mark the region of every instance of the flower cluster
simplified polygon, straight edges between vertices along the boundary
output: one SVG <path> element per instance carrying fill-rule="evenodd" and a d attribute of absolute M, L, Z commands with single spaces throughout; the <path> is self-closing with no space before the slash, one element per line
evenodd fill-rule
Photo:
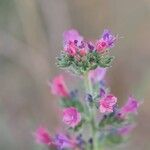
<path fill-rule="evenodd" d="M 49 149 L 64 150 L 97 150 L 104 149 L 108 146 L 115 146 L 121 144 L 125 140 L 126 140 L 129 134 L 135 126 L 133 119 L 136 114 L 140 104 L 141 103 L 132 96 L 130 96 L 124 106 L 120 108 L 117 103 L 119 100 L 115 95 L 111 93 L 110 89 L 106 85 L 105 76 L 108 68 L 111 64 L 113 57 L 109 55 L 110 49 L 114 47 L 117 37 L 113 35 L 110 31 L 106 29 L 98 40 L 94 41 L 87 41 L 80 35 L 78 31 L 73 29 L 68 31 L 64 32 L 63 37 L 63 50 L 62 54 L 58 59 L 58 66 L 65 69 L 70 70 L 82 77 L 85 89 L 82 95 L 78 90 L 70 90 L 66 84 L 63 75 L 56 76 L 53 80 L 49 82 L 49 86 L 51 90 L 52 94 L 56 95 L 61 99 L 62 115 L 62 122 L 67 128 L 61 133 L 56 134 L 55 136 L 51 136 L 47 130 L 42 127 L 38 128 L 34 135 L 37 142 L 47 145 Z"/>
<path fill-rule="evenodd" d="M 73 29 L 65 32 L 64 31 L 63 38 L 64 38 L 63 45 L 64 47 L 62 53 L 60 57 L 58 57 L 58 66 L 61 66 L 59 67 L 67 69 L 75 73 L 81 75 L 89 71 L 98 68 L 96 67 L 101 67 L 105 68 L 110 66 L 112 61 L 114 57 L 109 55 L 110 49 L 114 46 L 117 39 L 117 37 L 110 32 L 110 31 L 106 29 L 98 40 L 94 41 L 88 41 L 83 38 L 76 30 Z"/>

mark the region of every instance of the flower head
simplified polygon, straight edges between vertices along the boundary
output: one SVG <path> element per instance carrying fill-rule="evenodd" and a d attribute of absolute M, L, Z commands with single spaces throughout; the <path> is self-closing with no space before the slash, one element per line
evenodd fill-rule
<path fill-rule="evenodd" d="M 117 102 L 117 98 L 114 96 L 110 94 L 100 100 L 99 102 L 100 108 L 99 106 L 100 112 L 104 113 L 107 112 L 113 112 L 113 109 L 115 105 Z"/>
<path fill-rule="evenodd" d="M 69 148 L 73 148 L 75 145 L 75 141 L 71 139 L 67 136 L 63 134 L 57 134 L 55 138 L 55 145 L 60 149 Z"/>
<path fill-rule="evenodd" d="M 62 97 L 67 97 L 69 94 L 68 90 L 64 81 L 64 79 L 62 75 L 58 75 L 60 76 L 55 77 L 53 80 L 52 84 L 50 84 L 51 90 L 54 95 L 58 95 Z"/>
<path fill-rule="evenodd" d="M 108 69 L 99 67 L 94 70 L 91 70 L 89 73 L 89 78 L 93 83 L 97 83 L 103 80 L 105 76 L 107 70 Z"/>
<path fill-rule="evenodd" d="M 63 122 L 68 125 L 68 126 L 73 127 L 77 126 L 80 122 L 81 120 L 81 116 L 80 112 L 78 112 L 77 108 L 73 107 L 71 107 L 63 109 Z"/>
<path fill-rule="evenodd" d="M 127 102 L 121 109 L 119 113 L 121 117 L 125 117 L 127 114 L 132 113 L 137 113 L 137 109 L 138 109 L 140 103 L 133 97 L 129 97 Z"/>
<path fill-rule="evenodd" d="M 39 128 L 38 128 L 34 134 L 37 144 L 38 143 L 49 145 L 51 145 L 53 142 L 51 137 L 49 133 L 45 128 L 41 127 Z"/>

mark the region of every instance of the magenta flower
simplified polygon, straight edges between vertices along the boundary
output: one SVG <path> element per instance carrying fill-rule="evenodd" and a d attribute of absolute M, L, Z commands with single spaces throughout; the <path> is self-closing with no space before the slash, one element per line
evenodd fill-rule
<path fill-rule="evenodd" d="M 58 76 L 53 79 L 53 81 L 51 85 L 50 83 L 51 90 L 54 95 L 58 95 L 62 97 L 68 97 L 69 95 L 69 94 L 68 90 L 64 81 L 64 77 L 61 75 Z"/>
<path fill-rule="evenodd" d="M 107 52 L 106 51 L 106 50 L 111 48 L 114 47 L 115 42 L 116 40 L 116 36 L 112 35 L 112 33 L 107 29 L 105 29 L 103 33 L 101 38 L 96 42 L 96 50 L 101 53 Z"/>
<path fill-rule="evenodd" d="M 108 112 L 113 112 L 114 105 L 117 103 L 117 98 L 114 96 L 110 94 L 108 95 L 104 98 L 99 101 L 100 108 L 99 106 L 100 112 L 104 113 L 106 112 L 110 113 Z"/>
<path fill-rule="evenodd" d="M 75 56 L 77 54 L 78 48 L 81 48 L 83 46 L 84 42 L 83 43 L 83 38 L 79 33 L 77 30 L 73 29 L 72 29 L 70 30 L 69 30 L 63 33 L 64 45 L 64 50 L 71 56 Z"/>
<path fill-rule="evenodd" d="M 81 115 L 80 112 L 78 112 L 77 108 L 73 107 L 71 107 L 63 109 L 63 122 L 69 126 L 74 128 L 76 126 L 80 123 L 81 119 Z"/>
<path fill-rule="evenodd" d="M 105 76 L 106 72 L 106 70 L 108 69 L 99 67 L 94 70 L 91 70 L 89 73 L 89 78 L 93 83 L 97 83 L 103 80 Z"/>
<path fill-rule="evenodd" d="M 72 148 L 75 147 L 75 141 L 71 139 L 67 136 L 63 134 L 60 134 L 56 135 L 55 141 L 55 145 L 60 149 L 68 148 Z"/>
<path fill-rule="evenodd" d="M 108 46 L 106 41 L 102 39 L 101 39 L 97 41 L 96 44 L 96 50 L 101 53 L 107 52 L 106 51 Z"/>
<path fill-rule="evenodd" d="M 64 50 L 71 56 L 75 56 L 77 53 L 77 49 L 78 51 L 76 44 L 75 43 L 70 41 L 71 42 L 67 43 L 64 47 Z"/>
<path fill-rule="evenodd" d="M 70 30 L 64 32 L 63 34 L 64 44 L 66 44 L 70 42 L 72 42 L 75 43 L 73 42 L 81 44 L 82 40 L 83 42 L 83 37 L 80 35 L 78 31 L 74 29 L 70 29 Z"/>
<path fill-rule="evenodd" d="M 121 117 L 124 117 L 130 113 L 137 113 L 137 109 L 138 109 L 140 103 L 133 97 L 129 97 L 127 102 L 121 109 L 119 113 Z"/>
<path fill-rule="evenodd" d="M 38 143 L 49 145 L 51 145 L 53 142 L 51 137 L 49 133 L 45 128 L 41 127 L 39 128 L 38 128 L 34 134 L 37 144 Z"/>
<path fill-rule="evenodd" d="M 135 127 L 135 125 L 133 124 L 128 124 L 130 125 L 126 125 L 118 129 L 118 133 L 123 136 L 125 136 L 132 132 L 132 131 Z"/>

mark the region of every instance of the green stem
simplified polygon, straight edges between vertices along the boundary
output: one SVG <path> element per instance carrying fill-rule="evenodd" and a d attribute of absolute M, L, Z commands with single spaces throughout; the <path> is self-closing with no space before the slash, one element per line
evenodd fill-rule
<path fill-rule="evenodd" d="M 98 145 L 98 140 L 96 134 L 95 118 L 96 114 L 95 109 L 93 106 L 92 108 L 88 106 L 90 112 L 90 116 L 91 120 L 90 123 L 92 135 L 93 141 L 93 150 L 99 150 Z M 87 93 L 92 95 L 93 93 L 93 89 L 92 84 L 88 77 L 88 73 L 84 75 L 84 79 L 85 87 Z"/>

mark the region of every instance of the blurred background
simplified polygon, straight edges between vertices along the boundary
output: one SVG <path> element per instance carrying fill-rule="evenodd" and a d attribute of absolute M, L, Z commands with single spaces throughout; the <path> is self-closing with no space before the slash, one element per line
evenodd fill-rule
<path fill-rule="evenodd" d="M 140 99 L 144 100 L 144 103 L 140 109 L 137 119 L 138 125 L 125 149 L 132 150 L 150 150 L 150 111 L 149 107 L 150 103 L 150 32 L 150 0 L 94 0 L 89 1 L 87 0 L 0 0 L 0 150 L 40 150 L 45 148 L 35 144 L 32 134 L 35 129 L 42 123 L 49 128 L 52 133 L 56 131 L 60 124 L 57 114 L 58 107 L 57 105 L 58 99 L 51 95 L 47 85 L 47 81 L 59 73 L 59 69 L 55 66 L 55 58 L 59 53 L 62 47 L 62 35 L 63 31 L 72 28 L 79 30 L 81 34 L 90 39 L 95 39 L 101 34 L 104 28 L 109 28 L 115 33 L 122 37 L 112 52 L 116 58 L 113 64 L 113 67 L 109 69 L 107 76 L 109 84 L 114 94 L 119 97 L 120 106 L 127 99 L 127 95 L 133 94 Z M 76 81 L 75 76 L 71 80 Z"/>

